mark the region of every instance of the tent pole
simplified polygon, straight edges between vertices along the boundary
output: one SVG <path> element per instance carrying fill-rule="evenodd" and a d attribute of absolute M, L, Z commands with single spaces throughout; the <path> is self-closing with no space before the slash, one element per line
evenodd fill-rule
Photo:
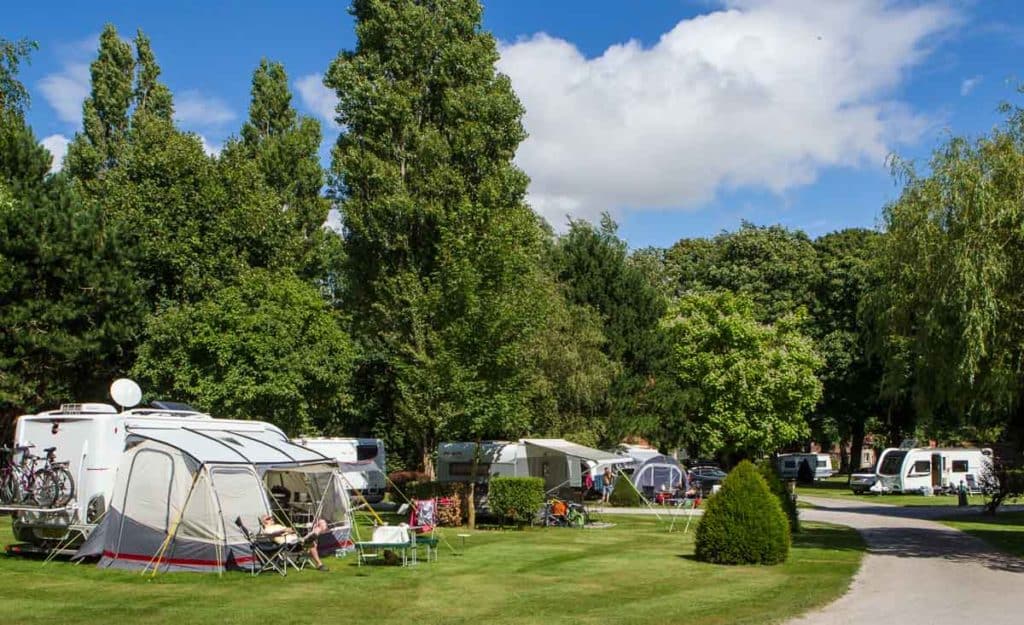
<path fill-rule="evenodd" d="M 147 564 L 141 573 L 144 575 L 152 564 L 156 561 L 151 577 L 155 575 L 159 568 L 166 550 L 176 535 L 181 520 L 186 509 L 202 470 L 202 467 L 196 474 L 193 479 L 188 493 L 179 512 L 171 526 L 168 529 L 167 535 L 156 555 Z"/>

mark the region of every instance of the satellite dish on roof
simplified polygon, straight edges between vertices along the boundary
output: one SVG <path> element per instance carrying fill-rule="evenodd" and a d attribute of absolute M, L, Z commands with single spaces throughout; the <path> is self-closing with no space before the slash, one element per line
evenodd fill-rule
<path fill-rule="evenodd" d="M 140 403 L 142 396 L 141 388 L 132 380 L 125 378 L 114 380 L 110 387 L 110 395 L 113 400 L 123 408 L 132 408 Z"/>

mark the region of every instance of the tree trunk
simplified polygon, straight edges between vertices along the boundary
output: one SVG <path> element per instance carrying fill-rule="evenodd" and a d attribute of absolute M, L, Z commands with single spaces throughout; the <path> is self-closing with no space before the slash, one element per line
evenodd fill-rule
<path fill-rule="evenodd" d="M 424 438 L 423 442 L 423 446 L 421 450 L 421 458 L 422 472 L 426 475 L 428 480 L 433 481 L 436 479 L 436 471 L 433 456 L 433 452 L 436 447 L 429 438 Z"/>
<path fill-rule="evenodd" d="M 852 426 L 851 441 L 851 465 L 848 477 L 848 484 L 853 473 L 859 469 L 861 465 L 861 460 L 863 453 L 863 444 L 865 433 L 865 417 L 862 415 L 855 419 Z"/>
<path fill-rule="evenodd" d="M 481 457 L 481 441 L 479 437 L 475 440 L 475 446 L 473 458 L 471 465 L 469 486 L 467 492 L 468 503 L 467 508 L 467 519 L 468 529 L 475 530 L 476 515 L 475 508 L 475 489 L 477 481 L 477 475 Z"/>
<path fill-rule="evenodd" d="M 840 463 L 839 470 L 840 474 L 847 474 L 851 473 L 851 454 L 848 450 L 850 446 L 849 443 L 849 439 L 840 438 L 839 442 L 840 458 Z"/>

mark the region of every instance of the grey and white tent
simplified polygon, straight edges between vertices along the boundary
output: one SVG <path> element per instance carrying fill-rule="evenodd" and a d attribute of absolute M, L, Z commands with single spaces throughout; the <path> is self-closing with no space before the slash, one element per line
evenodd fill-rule
<path fill-rule="evenodd" d="M 250 545 L 234 522 L 239 518 L 250 531 L 258 531 L 261 517 L 273 513 L 280 519 L 297 510 L 304 510 L 307 520 L 324 519 L 332 530 L 318 538 L 322 554 L 351 547 L 350 505 L 337 471 L 337 463 L 312 450 L 291 443 L 277 431 L 237 431 L 191 428 L 159 429 L 148 428 L 128 433 L 110 506 L 101 522 L 76 554 L 76 558 L 100 556 L 99 567 L 169 571 L 195 571 L 218 572 L 230 568 L 250 569 L 254 560 Z"/>
<path fill-rule="evenodd" d="M 632 480 L 637 490 L 650 498 L 656 491 L 673 491 L 680 484 L 685 491 L 686 487 L 686 475 L 679 462 L 674 457 L 663 455 L 657 455 L 648 459 L 636 469 L 632 475 Z"/>

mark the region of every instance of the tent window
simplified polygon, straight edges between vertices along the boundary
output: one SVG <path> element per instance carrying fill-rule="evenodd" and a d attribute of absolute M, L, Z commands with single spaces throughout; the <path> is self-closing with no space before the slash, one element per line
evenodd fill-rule
<path fill-rule="evenodd" d="M 216 467 L 211 472 L 215 491 L 219 504 L 222 518 L 225 522 L 225 531 L 230 534 L 234 531 L 234 520 L 240 516 L 249 527 L 259 527 L 259 517 L 269 512 L 262 482 L 254 473 L 246 469 Z"/>
<path fill-rule="evenodd" d="M 964 460 L 953 460 L 952 463 L 952 472 L 957 473 L 966 473 L 969 469 L 969 465 L 968 461 Z"/>
<path fill-rule="evenodd" d="M 165 533 L 170 523 L 170 493 L 174 483 L 174 462 L 170 455 L 162 451 L 145 449 L 138 452 L 133 459 L 123 507 L 125 517 Z"/>

